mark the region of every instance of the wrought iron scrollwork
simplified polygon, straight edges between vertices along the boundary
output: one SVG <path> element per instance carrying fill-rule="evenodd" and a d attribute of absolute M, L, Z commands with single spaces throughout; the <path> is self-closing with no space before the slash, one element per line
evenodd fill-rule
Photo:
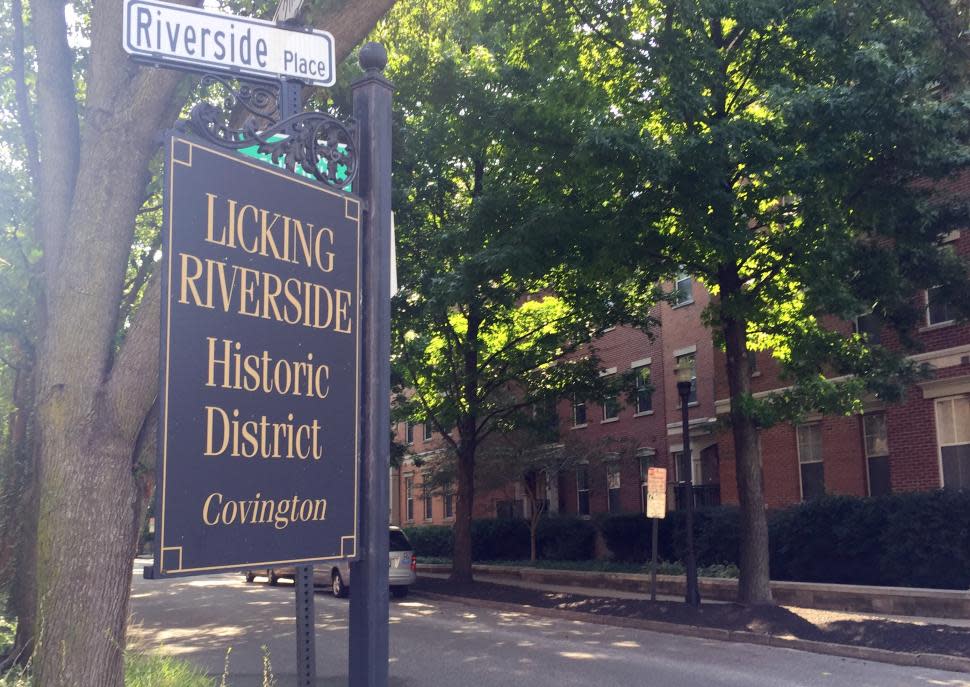
<path fill-rule="evenodd" d="M 273 88 L 261 86 L 244 86 L 234 91 L 227 82 L 217 77 L 206 76 L 203 85 L 218 83 L 229 92 L 224 110 L 208 102 L 201 102 L 193 107 L 188 120 L 182 124 L 197 135 L 218 146 L 235 150 L 256 147 L 259 154 L 269 157 L 273 164 L 282 166 L 292 172 L 302 172 L 330 185 L 344 188 L 352 184 L 358 172 L 358 154 L 354 124 L 347 125 L 326 113 L 316 112 L 301 113 L 274 123 L 277 93 Z M 225 111 L 231 111 L 237 104 L 250 115 L 240 128 L 233 128 Z"/>

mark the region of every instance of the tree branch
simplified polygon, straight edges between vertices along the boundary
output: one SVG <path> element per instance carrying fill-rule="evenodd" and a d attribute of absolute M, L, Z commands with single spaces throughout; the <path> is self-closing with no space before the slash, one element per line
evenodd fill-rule
<path fill-rule="evenodd" d="M 15 91 L 18 116 L 27 153 L 28 171 L 36 195 L 39 186 L 40 168 L 38 142 L 30 106 L 30 97 L 25 78 L 25 49 L 22 0 L 12 0 L 11 9 L 13 24 L 13 43 L 12 47 L 13 59 L 11 74 L 15 84 Z"/>
<path fill-rule="evenodd" d="M 56 269 L 67 229 L 70 225 L 68 220 L 79 170 L 81 140 L 73 76 L 74 56 L 68 43 L 64 0 L 31 3 L 32 22 L 37 58 L 37 88 L 39 143 L 39 171 L 35 194 L 38 210 L 38 238 L 44 249 L 45 269 L 49 272 Z"/>

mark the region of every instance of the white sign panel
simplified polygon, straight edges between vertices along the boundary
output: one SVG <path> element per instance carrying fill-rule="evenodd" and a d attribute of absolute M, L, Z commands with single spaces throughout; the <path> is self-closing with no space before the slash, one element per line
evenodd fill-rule
<path fill-rule="evenodd" d="M 666 514 L 666 505 L 667 471 L 665 468 L 652 468 L 648 468 L 647 484 L 646 514 L 648 518 L 664 518 Z"/>
<path fill-rule="evenodd" d="M 328 86 L 334 84 L 334 40 L 329 33 L 322 31 L 304 31 L 283 29 L 270 22 L 243 17 L 210 12 L 194 8 L 153 0 L 125 0 L 124 25 L 124 50 L 141 59 L 202 70 L 276 78 L 283 77 L 297 79 L 309 84 Z"/>

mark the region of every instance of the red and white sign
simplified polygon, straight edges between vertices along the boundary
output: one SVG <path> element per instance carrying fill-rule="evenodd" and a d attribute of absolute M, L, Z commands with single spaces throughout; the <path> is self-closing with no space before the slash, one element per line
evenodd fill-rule
<path fill-rule="evenodd" d="M 667 471 L 666 468 L 649 468 L 647 475 L 646 517 L 664 519 L 666 512 Z"/>

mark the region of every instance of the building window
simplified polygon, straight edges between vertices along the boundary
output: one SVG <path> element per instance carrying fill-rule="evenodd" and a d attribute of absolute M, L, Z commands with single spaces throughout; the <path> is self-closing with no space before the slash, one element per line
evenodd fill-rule
<path fill-rule="evenodd" d="M 697 403 L 697 387 L 696 364 L 696 353 L 683 354 L 675 358 L 676 367 L 680 367 L 682 364 L 686 364 L 691 370 L 691 388 L 688 397 L 688 404 Z M 678 405 L 679 408 L 679 400 Z"/>
<path fill-rule="evenodd" d="M 641 511 L 646 512 L 647 496 L 647 489 L 648 471 L 653 460 L 653 455 L 638 455 L 639 469 L 639 476 L 641 488 Z"/>
<path fill-rule="evenodd" d="M 863 415 L 863 422 L 864 446 L 867 463 L 869 490 L 869 496 L 877 496 L 887 494 L 891 492 L 888 441 L 887 434 L 886 417 L 885 413 L 878 412 Z"/>
<path fill-rule="evenodd" d="M 799 425 L 797 429 L 797 445 L 800 473 L 802 499 L 806 501 L 823 496 L 825 492 L 824 481 L 824 468 L 822 452 L 821 427 L 817 422 L 813 424 Z"/>
<path fill-rule="evenodd" d="M 586 402 L 578 398 L 574 398 L 572 406 L 573 412 L 573 427 L 579 427 L 586 426 L 587 422 L 586 413 Z"/>
<path fill-rule="evenodd" d="M 926 290 L 926 313 L 927 325 L 932 325 L 950 322 L 953 318 L 950 312 L 949 306 L 947 302 L 943 300 L 942 293 L 939 287 L 934 287 Z"/>
<path fill-rule="evenodd" d="M 497 519 L 513 519 L 522 517 L 522 501 L 517 499 L 508 499 L 504 500 L 497 500 L 495 503 Z"/>
<path fill-rule="evenodd" d="M 427 520 L 433 520 L 433 501 L 432 494 L 426 489 L 423 493 L 424 519 Z"/>
<path fill-rule="evenodd" d="M 881 339 L 882 321 L 879 315 L 871 312 L 870 313 L 861 315 L 855 318 L 854 327 L 855 332 L 865 338 L 869 344 L 881 344 Z"/>
<path fill-rule="evenodd" d="M 674 307 L 689 304 L 694 302 L 692 291 L 692 278 L 684 272 L 680 272 L 675 279 L 673 298 L 673 303 Z"/>
<path fill-rule="evenodd" d="M 431 420 L 426 420 L 423 425 L 423 441 L 427 442 L 431 440 L 433 436 L 433 426 Z"/>
<path fill-rule="evenodd" d="M 602 406 L 603 416 L 603 421 L 605 422 L 618 419 L 619 411 L 619 406 L 618 397 L 615 395 L 604 397 Z"/>
<path fill-rule="evenodd" d="M 619 463 L 614 461 L 607 464 L 606 471 L 608 494 L 608 509 L 610 513 L 620 513 L 620 468 Z"/>
<path fill-rule="evenodd" d="M 636 413 L 638 414 L 652 411 L 652 390 L 650 387 L 650 367 L 647 365 L 635 369 L 635 391 Z"/>
<path fill-rule="evenodd" d="M 405 476 L 405 496 L 406 520 L 410 522 L 414 520 L 414 509 L 413 478 L 412 476 Z"/>
<path fill-rule="evenodd" d="M 943 488 L 947 490 L 970 489 L 970 394 L 937 400 L 936 405 L 937 430 L 940 449 Z"/>
<path fill-rule="evenodd" d="M 454 494 L 451 486 L 447 486 L 443 494 L 444 508 L 444 519 L 450 519 L 454 518 Z"/>
<path fill-rule="evenodd" d="M 749 370 L 749 374 L 753 376 L 759 373 L 758 363 L 757 352 L 749 349 L 746 354 Z"/>
<path fill-rule="evenodd" d="M 705 476 L 704 471 L 703 458 L 699 450 L 692 448 L 691 454 L 690 477 L 692 483 L 696 486 L 703 485 Z M 675 467 L 676 481 L 683 482 L 687 480 L 687 465 L 683 451 L 675 451 L 673 454 Z"/>
<path fill-rule="evenodd" d="M 583 465 L 578 467 L 576 471 L 577 491 L 577 512 L 581 515 L 589 515 L 590 511 L 588 472 L 588 466 Z"/>
<path fill-rule="evenodd" d="M 414 443 L 414 429 L 415 425 L 410 421 L 406 423 L 406 444 L 410 445 Z"/>

